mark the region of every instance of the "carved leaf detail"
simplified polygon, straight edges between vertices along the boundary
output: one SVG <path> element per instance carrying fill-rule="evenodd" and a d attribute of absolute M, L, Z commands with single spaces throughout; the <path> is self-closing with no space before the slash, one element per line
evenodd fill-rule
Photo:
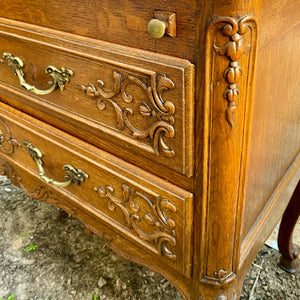
<path fill-rule="evenodd" d="M 114 87 L 112 91 L 108 92 L 105 91 L 101 88 L 104 87 L 104 83 L 102 80 L 98 80 L 97 83 L 98 83 L 98 87 L 97 91 L 101 97 L 106 98 L 104 99 L 112 98 L 116 97 L 120 92 L 121 86 L 122 78 L 121 74 L 115 71 L 113 71 Z"/>
<path fill-rule="evenodd" d="M 176 207 L 170 202 L 166 199 L 162 199 L 160 202 L 160 206 L 164 209 L 162 210 L 169 210 L 171 212 L 175 213 L 176 211 Z M 165 223 L 166 225 L 172 229 L 176 228 L 175 227 L 175 222 L 171 219 L 167 219 L 162 215 L 161 214 L 161 218 Z M 158 214 L 160 213 L 159 211 Z"/>
<path fill-rule="evenodd" d="M 83 85 L 78 86 L 83 90 L 83 92 L 87 94 L 89 97 L 93 98 L 98 96 L 98 94 L 97 90 L 94 85 L 85 86 Z"/>
<path fill-rule="evenodd" d="M 139 108 L 140 112 L 141 115 L 148 118 L 149 117 L 151 117 L 151 110 L 149 106 L 148 107 L 147 103 L 143 102 L 142 106 L 141 104 Z"/>
<path fill-rule="evenodd" d="M 161 97 L 164 91 L 171 89 L 174 89 L 175 86 L 171 79 L 170 79 L 164 74 L 165 75 L 160 75 L 159 78 L 157 86 L 157 90 L 160 96 Z"/>
<path fill-rule="evenodd" d="M 155 219 L 149 214 L 145 214 L 144 217 L 145 221 L 150 225 L 155 225 Z"/>
<path fill-rule="evenodd" d="M 230 62 L 228 67 L 224 72 L 224 76 L 229 86 L 225 89 L 224 96 L 228 103 L 228 106 L 225 113 L 227 121 L 232 129 L 234 124 L 233 116 L 237 109 L 237 103 L 239 99 L 240 93 L 238 85 L 242 75 L 242 68 L 240 65 L 240 61 L 241 57 L 249 51 L 251 45 L 245 42 L 244 36 L 248 30 L 247 22 L 251 21 L 250 17 L 247 16 L 239 20 L 232 18 L 227 18 L 223 21 L 225 24 L 221 29 L 222 34 L 230 39 L 223 45 L 219 46 L 215 44 L 214 47 L 215 52 L 222 56 L 226 56 Z M 219 20 L 218 22 L 223 22 Z"/>
<path fill-rule="evenodd" d="M 114 87 L 112 91 L 104 91 L 104 82 L 100 80 L 97 81 L 98 86 L 96 88 L 92 83 L 87 86 L 81 84 L 80 88 L 86 95 L 93 99 L 96 99 L 98 108 L 101 112 L 106 109 L 106 103 L 110 103 L 115 110 L 117 122 L 117 129 L 122 130 L 129 129 L 132 137 L 142 140 L 151 138 L 152 142 L 153 152 L 158 156 L 162 153 L 168 157 L 173 157 L 176 153 L 166 143 L 163 137 L 174 138 L 175 134 L 174 125 L 175 121 L 174 117 L 175 107 L 172 102 L 163 100 L 163 96 L 164 92 L 175 87 L 173 81 L 165 75 L 156 75 L 151 76 L 149 86 L 143 81 L 133 75 L 121 75 L 118 71 L 113 71 Z M 137 128 L 134 124 L 136 117 L 135 111 L 131 107 L 125 106 L 125 108 L 123 103 L 130 104 L 140 100 L 132 98 L 134 97 L 127 93 L 128 86 L 137 87 L 146 93 L 149 103 L 143 101 L 138 108 L 139 115 L 145 118 L 153 117 L 153 122 L 145 128 Z M 116 98 L 121 94 L 122 103 Z M 149 106 L 153 106 L 153 109 Z"/>
<path fill-rule="evenodd" d="M 0 124 L 1 124 L 2 130 L 0 130 L 0 151 L 1 151 L 7 154 L 11 154 L 14 153 L 15 147 L 20 147 L 21 145 L 16 139 L 12 137 L 10 130 L 6 122 L 2 119 L 0 119 Z"/>
<path fill-rule="evenodd" d="M 250 47 L 251 46 L 246 44 L 241 35 L 237 34 L 236 34 L 231 37 L 232 40 L 226 43 L 224 46 L 220 47 L 215 46 L 215 50 L 221 55 L 225 55 L 232 61 L 238 61 L 242 55 L 246 53 L 249 49 Z"/>
<path fill-rule="evenodd" d="M 117 126 L 120 130 L 124 129 L 125 125 L 124 120 L 123 112 L 122 110 L 115 101 L 112 100 L 108 101 L 112 104 L 115 110 L 117 119 Z"/>
<path fill-rule="evenodd" d="M 114 190 L 111 186 L 101 187 L 96 187 L 94 188 L 101 198 L 107 198 L 109 210 L 112 204 L 114 208 L 118 208 L 123 212 L 125 219 L 125 225 L 132 231 L 139 236 L 139 238 L 150 243 L 156 250 L 158 254 L 163 255 L 172 260 L 176 260 L 176 255 L 168 248 L 176 246 L 175 231 L 176 224 L 174 220 L 166 217 L 166 210 L 172 213 L 176 213 L 176 207 L 167 199 L 156 198 L 154 202 L 147 196 L 140 191 L 131 189 L 128 185 L 123 184 L 121 188 L 122 192 L 122 196 L 118 197 L 114 195 Z M 151 213 L 147 210 L 142 210 L 137 202 L 149 205 Z M 143 223 L 147 224 L 149 228 L 153 227 L 153 229 L 146 231 L 142 225 Z"/>

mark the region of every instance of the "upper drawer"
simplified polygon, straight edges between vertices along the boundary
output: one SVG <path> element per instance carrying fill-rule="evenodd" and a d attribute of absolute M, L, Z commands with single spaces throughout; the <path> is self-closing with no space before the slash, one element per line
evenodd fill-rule
<path fill-rule="evenodd" d="M 184 58 L 191 60 L 194 56 L 194 44 L 197 37 L 196 25 L 197 7 L 197 0 L 177 0 L 169 1 L 153 0 L 149 1 L 131 0 L 122 1 L 104 0 L 93 1 L 89 0 L 73 1 L 75 0 L 44 1 L 28 0 L 24 1 L 16 0 L 1 0 L 0 17 L 12 19 L 62 31 L 73 33 L 84 36 L 148 50 Z M 162 10 L 176 13 L 177 32 L 176 39 L 166 36 L 158 40 L 151 38 L 147 31 L 147 23 L 154 18 L 155 10 Z"/>
<path fill-rule="evenodd" d="M 0 66 L 0 86 L 2 95 L 12 95 L 22 104 L 22 109 L 35 116 L 117 155 L 136 164 L 144 166 L 151 160 L 159 164 L 161 168 L 169 168 L 187 176 L 192 176 L 193 160 L 193 76 L 194 66 L 187 61 L 124 47 L 92 41 L 84 45 L 82 40 L 66 40 L 64 36 L 55 36 L 55 32 L 47 31 L 33 32 L 29 26 L 27 30 L 2 24 L 0 28 L 0 53 L 6 52 L 20 58 L 24 62 L 23 70 L 25 82 L 42 90 L 47 90 L 53 84 L 44 69 L 50 65 L 60 68 L 64 67 L 74 71 L 63 91 L 57 88 L 47 95 L 40 95 L 22 89 L 18 77 L 14 75 L 11 67 L 6 59 Z"/>

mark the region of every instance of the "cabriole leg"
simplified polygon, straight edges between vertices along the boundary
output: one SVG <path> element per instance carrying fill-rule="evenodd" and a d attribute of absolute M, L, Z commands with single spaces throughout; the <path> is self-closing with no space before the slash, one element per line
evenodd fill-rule
<path fill-rule="evenodd" d="M 282 269 L 288 272 L 293 273 L 297 270 L 299 264 L 298 255 L 299 257 L 300 247 L 297 245 L 293 244 L 292 239 L 292 234 L 300 214 L 300 182 L 299 182 L 287 207 L 282 218 L 278 236 L 278 244 L 279 250 L 281 254 L 279 265 Z"/>

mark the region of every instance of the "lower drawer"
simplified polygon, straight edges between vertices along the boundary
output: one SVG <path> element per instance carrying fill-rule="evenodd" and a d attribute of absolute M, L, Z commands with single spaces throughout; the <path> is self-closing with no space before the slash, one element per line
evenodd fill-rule
<path fill-rule="evenodd" d="M 154 260 L 159 260 L 186 276 L 190 276 L 193 194 L 167 182 L 84 142 L 20 112 L 0 103 L 0 144 L 2 168 L 7 169 L 5 162 L 25 170 L 44 181 L 43 186 L 51 188 L 64 199 L 68 199 L 70 209 L 72 210 L 72 202 L 76 206 L 88 211 L 91 216 L 82 221 L 88 224 L 93 223 L 97 219 L 137 247 L 136 255 L 143 259 L 143 251 L 154 256 Z M 64 208 L 63 200 L 61 201 L 59 206 Z M 122 251 L 126 252 L 126 243 Z"/>

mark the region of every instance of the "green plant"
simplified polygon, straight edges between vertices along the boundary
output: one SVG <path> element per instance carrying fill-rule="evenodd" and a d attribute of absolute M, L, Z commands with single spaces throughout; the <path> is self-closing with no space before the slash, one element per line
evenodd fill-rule
<path fill-rule="evenodd" d="M 6 300 L 13 300 L 15 296 L 12 294 L 8 297 L 8 299 Z M 5 300 L 2 296 L 2 298 L 0 300 Z"/>
<path fill-rule="evenodd" d="M 20 232 L 19 237 L 25 237 L 29 234 L 27 233 L 21 233 Z"/>
<path fill-rule="evenodd" d="M 97 295 L 93 295 L 93 300 L 98 300 L 98 299 Z"/>
<path fill-rule="evenodd" d="M 27 247 L 22 250 L 27 253 L 32 251 L 36 251 L 34 250 L 38 247 L 36 246 L 38 245 L 32 244 Z M 10 300 L 9 298 L 8 300 Z"/>

